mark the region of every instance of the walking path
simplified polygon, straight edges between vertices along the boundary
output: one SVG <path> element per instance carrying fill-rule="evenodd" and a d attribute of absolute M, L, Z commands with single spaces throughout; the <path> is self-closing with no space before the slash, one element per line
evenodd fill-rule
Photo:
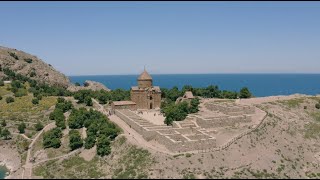
<path fill-rule="evenodd" d="M 34 144 L 43 132 L 52 128 L 55 126 L 55 122 L 53 122 L 49 124 L 44 127 L 37 135 L 32 141 L 28 148 L 27 156 L 26 160 L 26 164 L 24 165 L 24 169 L 22 175 L 22 179 L 32 179 L 32 167 L 33 165 L 30 158 L 31 154 L 31 151 Z"/>
<path fill-rule="evenodd" d="M 24 138 L 28 140 L 32 140 L 30 141 L 34 140 L 28 137 L 24 134 L 17 133 L 13 133 L 11 134 L 20 135 Z"/>
<path fill-rule="evenodd" d="M 45 159 L 41 161 L 34 163 L 33 162 L 33 166 L 36 166 L 42 163 L 52 160 L 63 159 L 63 160 L 68 158 L 73 155 L 78 153 L 79 152 L 83 150 L 83 148 L 79 149 L 78 149 L 71 152 L 67 154 L 52 158 Z"/>

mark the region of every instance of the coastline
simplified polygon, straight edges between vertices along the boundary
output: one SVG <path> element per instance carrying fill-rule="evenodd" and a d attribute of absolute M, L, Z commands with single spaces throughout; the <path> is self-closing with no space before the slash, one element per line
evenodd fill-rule
<path fill-rule="evenodd" d="M 4 166 L 8 171 L 6 172 L 5 179 L 18 178 L 18 174 L 16 174 L 19 169 L 22 168 L 21 163 L 20 156 L 18 152 L 14 149 L 10 148 L 8 145 L 4 145 L 1 149 L 0 160 L 0 166 Z"/>

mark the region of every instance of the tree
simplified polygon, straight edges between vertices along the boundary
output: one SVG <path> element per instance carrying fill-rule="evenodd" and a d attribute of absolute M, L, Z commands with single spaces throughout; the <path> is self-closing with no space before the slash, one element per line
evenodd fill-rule
<path fill-rule="evenodd" d="M 89 149 L 93 147 L 95 145 L 96 139 L 94 135 L 88 135 L 86 139 L 85 140 L 85 144 L 84 145 L 85 149 Z"/>
<path fill-rule="evenodd" d="M 32 104 L 37 105 L 35 104 L 39 104 L 39 100 L 37 98 L 33 98 L 35 99 L 32 99 Z"/>
<path fill-rule="evenodd" d="M 4 140 L 7 140 L 11 138 L 11 134 L 10 131 L 6 128 L 5 127 L 3 131 L 2 129 L 2 134 L 0 135 L 6 139 Z"/>
<path fill-rule="evenodd" d="M 250 98 L 252 95 L 248 88 L 246 87 L 245 87 L 241 89 L 240 92 L 240 98 Z"/>
<path fill-rule="evenodd" d="M 41 122 L 37 122 L 37 124 L 35 124 L 35 129 L 38 131 L 42 130 L 44 127 L 42 123 Z"/>
<path fill-rule="evenodd" d="M 14 98 L 12 97 L 8 97 L 7 96 L 6 101 L 8 104 L 14 102 Z"/>
<path fill-rule="evenodd" d="M 89 96 L 85 98 L 85 104 L 88 106 L 93 106 L 93 103 L 91 97 L 90 98 Z"/>
<path fill-rule="evenodd" d="M 3 127 L 5 127 L 7 124 L 5 120 L 2 120 L 1 125 Z"/>
<path fill-rule="evenodd" d="M 82 147 L 83 145 L 83 139 L 82 141 L 80 133 L 76 130 L 70 130 L 69 135 L 69 148 L 70 146 L 71 150 L 74 150 Z"/>
<path fill-rule="evenodd" d="M 60 109 L 64 112 L 66 112 L 73 108 L 73 105 L 71 101 L 66 101 L 60 102 L 58 101 L 55 107 L 56 109 Z"/>
<path fill-rule="evenodd" d="M 44 148 L 48 148 L 52 147 L 55 148 L 59 148 L 61 146 L 61 142 L 60 138 L 62 137 L 62 132 L 60 128 L 56 127 L 56 128 L 49 130 L 48 132 L 44 133 L 43 140 L 43 146 Z"/>
<path fill-rule="evenodd" d="M 65 101 L 65 99 L 60 97 L 57 98 L 57 103 L 64 103 Z"/>
<path fill-rule="evenodd" d="M 104 135 L 102 135 L 98 138 L 97 143 L 97 154 L 101 156 L 109 155 L 111 152 L 110 141 L 108 137 Z"/>
<path fill-rule="evenodd" d="M 23 121 L 22 123 L 18 125 L 18 129 L 20 134 L 26 133 L 25 132 L 26 125 Z"/>
<path fill-rule="evenodd" d="M 28 63 L 32 63 L 33 60 L 30 58 L 25 58 L 24 61 Z"/>
<path fill-rule="evenodd" d="M 189 113 L 195 113 L 199 111 L 199 105 L 200 103 L 199 98 L 195 98 L 191 100 L 190 104 Z"/>

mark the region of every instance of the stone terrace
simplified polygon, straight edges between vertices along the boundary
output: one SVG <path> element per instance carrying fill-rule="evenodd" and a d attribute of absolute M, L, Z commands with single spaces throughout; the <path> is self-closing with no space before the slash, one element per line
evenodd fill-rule
<path fill-rule="evenodd" d="M 252 115 L 255 114 L 255 107 L 244 105 L 235 104 L 234 102 L 230 101 L 221 102 L 217 101 L 217 102 L 213 101 L 209 101 L 202 104 L 204 105 L 200 110 L 201 112 L 194 114 L 189 115 L 188 118 L 194 120 L 200 127 L 205 128 L 213 128 L 229 126 L 234 126 L 239 123 L 250 123 L 252 120 Z"/>
<path fill-rule="evenodd" d="M 185 152 L 199 150 L 211 149 L 216 147 L 216 139 L 210 135 L 200 130 L 199 126 L 195 123 L 189 120 L 187 120 L 180 122 L 175 122 L 173 126 L 160 125 L 156 125 L 141 117 L 131 111 L 126 109 L 116 110 L 115 114 L 123 120 L 132 128 L 140 134 L 148 141 L 153 140 L 165 146 L 169 150 L 173 152 Z"/>

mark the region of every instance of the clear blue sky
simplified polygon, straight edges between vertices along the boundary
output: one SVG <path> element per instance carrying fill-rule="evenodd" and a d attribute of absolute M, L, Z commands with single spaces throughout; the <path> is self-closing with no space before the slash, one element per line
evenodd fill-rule
<path fill-rule="evenodd" d="M 145 64 L 150 74 L 213 73 L 320 73 L 320 2 L 0 2 L 0 15 L 1 19 L 0 36 L 0 45 L 19 49 L 36 55 L 62 72 L 69 75 L 139 74 Z"/>

